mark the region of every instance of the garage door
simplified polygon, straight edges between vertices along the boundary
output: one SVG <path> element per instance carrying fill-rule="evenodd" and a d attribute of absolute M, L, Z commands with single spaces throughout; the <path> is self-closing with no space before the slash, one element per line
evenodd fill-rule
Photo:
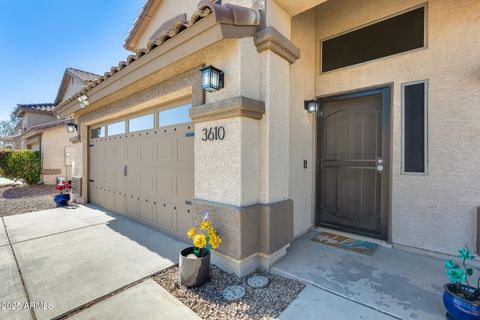
<path fill-rule="evenodd" d="M 194 194 L 194 149 L 193 126 L 188 115 L 190 104 L 166 110 L 153 112 L 98 126 L 91 127 L 89 150 L 89 202 L 115 212 L 129 216 L 182 235 L 192 226 L 192 201 Z"/>

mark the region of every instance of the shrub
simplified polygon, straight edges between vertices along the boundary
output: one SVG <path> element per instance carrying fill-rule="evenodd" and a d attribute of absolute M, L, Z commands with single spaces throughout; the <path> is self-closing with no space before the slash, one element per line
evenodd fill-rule
<path fill-rule="evenodd" d="M 0 170 L 5 177 L 22 179 L 29 184 L 34 184 L 39 182 L 41 177 L 41 156 L 39 151 L 20 150 L 22 151 L 0 151 Z"/>

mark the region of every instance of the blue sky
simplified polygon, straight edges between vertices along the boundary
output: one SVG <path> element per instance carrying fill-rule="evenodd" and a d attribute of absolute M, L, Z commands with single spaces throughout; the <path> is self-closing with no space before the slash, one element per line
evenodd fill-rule
<path fill-rule="evenodd" d="M 6 120 L 16 104 L 54 102 L 65 68 L 72 67 L 100 74 L 127 57 L 129 53 L 123 47 L 123 41 L 142 7 L 144 0 L 0 0 L 0 120 Z"/>

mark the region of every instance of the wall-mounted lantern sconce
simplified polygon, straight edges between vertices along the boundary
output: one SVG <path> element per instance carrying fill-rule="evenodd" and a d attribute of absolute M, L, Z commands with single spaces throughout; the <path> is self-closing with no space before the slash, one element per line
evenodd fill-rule
<path fill-rule="evenodd" d="M 80 104 L 80 108 L 83 108 L 89 105 L 90 104 L 88 98 L 89 97 L 85 95 L 81 95 L 83 96 L 78 97 L 78 100 Z"/>
<path fill-rule="evenodd" d="M 314 100 L 305 100 L 304 103 L 304 109 L 310 113 L 315 113 L 319 111 L 320 107 L 320 103 L 318 100 L 312 99 Z"/>
<path fill-rule="evenodd" d="M 77 131 L 77 126 L 74 122 L 73 120 L 66 122 L 66 128 L 68 133 L 73 133 Z"/>
<path fill-rule="evenodd" d="M 223 71 L 214 67 L 210 65 L 201 69 L 201 86 L 204 91 L 211 92 L 221 90 L 224 86 L 224 75 Z"/>

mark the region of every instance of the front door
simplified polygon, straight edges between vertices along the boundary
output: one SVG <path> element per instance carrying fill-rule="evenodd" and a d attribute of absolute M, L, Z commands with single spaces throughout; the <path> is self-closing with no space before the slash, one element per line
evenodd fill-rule
<path fill-rule="evenodd" d="M 389 113 L 390 101 L 389 88 L 383 88 L 363 92 L 321 99 L 321 108 L 318 114 L 318 154 L 319 166 L 317 184 L 317 224 L 327 227 L 360 234 L 383 239 L 387 239 L 389 157 L 388 147 L 389 137 Z"/>

